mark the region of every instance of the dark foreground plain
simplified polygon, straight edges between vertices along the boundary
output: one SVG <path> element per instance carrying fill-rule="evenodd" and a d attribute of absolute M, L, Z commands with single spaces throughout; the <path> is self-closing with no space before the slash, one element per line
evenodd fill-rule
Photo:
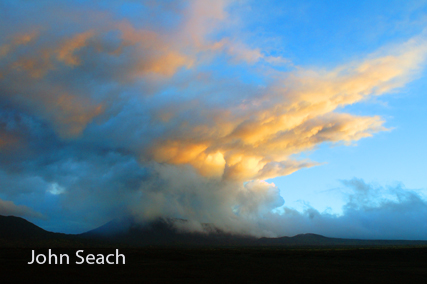
<path fill-rule="evenodd" d="M 126 256 L 126 264 L 122 265 L 76 265 L 77 258 L 75 254 L 77 249 L 63 249 L 57 248 L 52 251 L 57 254 L 64 253 L 70 255 L 70 265 L 27 264 L 31 259 L 31 248 L 0 248 L 0 261 L 1 283 L 168 283 L 330 283 L 427 283 L 427 247 L 419 247 L 343 248 L 285 248 L 281 247 L 249 248 L 241 247 L 231 248 L 120 248 L 120 252 Z M 106 248 L 88 249 L 84 249 L 85 254 L 109 254 L 115 252 L 115 248 Z M 48 250 L 39 248 L 35 252 L 47 254 Z"/>
<path fill-rule="evenodd" d="M 363 240 L 330 238 L 313 234 L 304 234 L 291 237 L 269 238 L 257 238 L 246 236 L 235 236 L 219 231 L 206 234 L 177 231 L 172 220 L 159 220 L 143 225 L 123 220 L 115 221 L 83 234 L 71 235 L 48 232 L 22 218 L 11 216 L 0 216 L 0 283 L 190 283 L 351 283 L 427 283 L 427 241 L 379 240 Z M 126 264 L 75 264 L 80 260 L 76 255 L 77 250 L 84 250 L 83 256 L 88 254 L 101 255 L 115 254 L 117 248 L 126 258 Z M 38 254 L 48 255 L 49 247 L 55 255 L 66 254 L 70 256 L 69 264 L 28 264 L 32 259 L 32 249 Z"/>

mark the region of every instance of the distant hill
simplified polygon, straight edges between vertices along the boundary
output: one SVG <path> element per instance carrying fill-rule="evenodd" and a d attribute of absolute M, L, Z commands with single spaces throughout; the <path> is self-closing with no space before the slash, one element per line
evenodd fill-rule
<path fill-rule="evenodd" d="M 59 233 L 55 233 L 47 231 L 22 218 L 13 216 L 0 216 L 0 247 L 30 247 L 34 248 L 39 247 L 47 247 L 51 248 L 58 247 L 75 247 L 92 245 L 91 243 L 74 235 L 70 235 Z"/>
<path fill-rule="evenodd" d="M 156 246 L 219 246 L 276 247 L 333 247 L 342 246 L 355 247 L 390 246 L 427 246 L 427 241 L 383 240 L 366 240 L 331 238 L 315 234 L 302 234 L 291 237 L 267 238 L 257 238 L 250 236 L 233 235 L 220 230 L 209 224 L 202 224 L 205 230 L 211 233 L 197 232 L 186 232 L 177 229 L 176 222 L 186 224 L 187 220 L 160 218 L 149 222 L 141 223 L 129 218 L 113 220 L 102 226 L 82 234 L 74 235 L 48 232 L 20 217 L 8 216 L 0 216 L 0 247 L 47 247 L 51 248 L 58 247 L 133 247 Z"/>
<path fill-rule="evenodd" d="M 353 239 L 331 238 L 316 234 L 306 233 L 308 234 L 301 234 L 291 237 L 267 238 L 261 238 L 256 241 L 257 244 L 263 246 L 361 246 L 365 247 L 378 246 L 427 246 L 427 241 L 409 240 L 371 240 Z"/>

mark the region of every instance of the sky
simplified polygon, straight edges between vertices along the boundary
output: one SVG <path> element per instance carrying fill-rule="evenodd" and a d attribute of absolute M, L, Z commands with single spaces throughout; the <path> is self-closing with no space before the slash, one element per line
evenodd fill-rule
<path fill-rule="evenodd" d="M 426 90 L 427 24 L 427 1 L 256 1 L 244 0 L 114 1 L 48 1 L 0 0 L 0 214 L 21 216 L 50 231 L 70 233 L 85 232 L 116 218 L 132 216 L 141 222 L 162 217 L 189 219 L 186 230 L 202 231 L 201 223 L 211 223 L 228 233 L 273 237 L 311 232 L 332 237 L 372 239 L 427 239 L 427 177 L 425 173 L 427 104 Z"/>

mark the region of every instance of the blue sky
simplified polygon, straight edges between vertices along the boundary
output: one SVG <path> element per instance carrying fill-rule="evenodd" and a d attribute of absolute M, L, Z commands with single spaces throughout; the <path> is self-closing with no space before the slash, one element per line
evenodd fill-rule
<path fill-rule="evenodd" d="M 277 236 L 311 232 L 337 237 L 427 239 L 427 228 L 423 221 L 427 212 L 425 131 L 426 107 L 427 1 L 191 1 L 109 1 L 0 1 L 0 214 L 22 216 L 49 230 L 73 233 L 86 231 L 118 217 L 131 215 L 142 221 L 165 216 L 212 223 L 225 231 L 260 236 Z"/>
<path fill-rule="evenodd" d="M 421 190 L 425 194 L 426 179 L 424 163 L 427 153 L 423 145 L 427 139 L 426 133 L 419 130 L 425 128 L 426 114 L 426 85 L 424 81 L 425 71 L 422 71 L 414 81 L 401 88 L 382 97 L 345 107 L 342 111 L 363 115 L 380 115 L 386 119 L 386 125 L 391 130 L 357 142 L 354 147 L 322 145 L 318 150 L 306 154 L 312 159 L 326 164 L 299 172 L 289 176 L 272 179 L 282 190 L 282 195 L 293 201 L 302 200 L 309 201 L 311 205 L 322 210 L 330 207 L 339 212 L 344 202 L 336 189 L 344 187 L 338 181 L 359 177 L 371 182 L 386 185 L 402 183 L 408 188 Z M 397 42 L 423 31 L 425 27 L 425 1 L 410 1 L 404 3 L 400 1 L 373 1 L 340 2 L 334 1 L 297 1 L 290 10 L 297 9 L 305 10 L 303 17 L 297 12 L 290 17 L 292 24 L 288 23 L 289 18 L 279 12 L 281 20 L 272 20 L 278 25 L 271 28 L 276 31 L 281 22 L 289 42 L 294 43 L 294 52 L 299 52 L 295 59 L 302 65 L 332 66 L 368 54 L 385 45 Z"/>
<path fill-rule="evenodd" d="M 285 177 L 280 177 L 270 180 L 282 189 L 282 194 L 288 203 L 303 199 L 320 210 L 324 210 L 330 207 L 336 212 L 341 212 L 341 207 L 345 202 L 340 193 L 344 189 L 340 181 L 356 177 L 363 178 L 368 182 L 386 185 L 391 185 L 402 182 L 407 188 L 420 190 L 421 194 L 426 194 L 427 179 L 424 173 L 427 153 L 423 145 L 427 138 L 426 133 L 419 130 L 424 128 L 427 115 L 425 110 L 426 100 L 426 83 L 419 79 L 396 93 L 387 95 L 379 101 L 369 102 L 347 108 L 352 113 L 373 115 L 377 114 L 387 119 L 386 125 L 392 130 L 377 134 L 373 137 L 358 141 L 354 146 L 340 146 L 322 145 L 316 150 L 305 154 L 311 159 L 325 163 L 320 166 L 304 170 Z M 298 202 L 291 205 L 300 206 Z"/>

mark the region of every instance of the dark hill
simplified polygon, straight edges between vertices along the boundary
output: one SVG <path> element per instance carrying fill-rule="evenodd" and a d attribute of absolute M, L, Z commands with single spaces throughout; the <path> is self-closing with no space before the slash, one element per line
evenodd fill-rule
<path fill-rule="evenodd" d="M 49 238 L 55 234 L 45 230 L 22 218 L 13 216 L 0 216 L 0 239 L 9 240 L 39 240 Z"/>
<path fill-rule="evenodd" d="M 51 248 L 58 247 L 75 247 L 92 245 L 93 244 L 74 235 L 70 235 L 59 233 L 55 233 L 47 231 L 22 218 L 13 216 L 0 216 L 0 247 L 29 247 L 33 248 L 42 247 L 47 247 Z"/>
<path fill-rule="evenodd" d="M 130 218 L 125 218 L 118 220 L 114 220 L 98 228 L 80 235 L 87 239 L 97 239 L 125 245 L 136 246 L 147 246 L 151 245 L 158 246 L 221 246 L 253 245 L 257 239 L 255 237 L 235 235 L 224 232 L 208 224 L 201 224 L 206 232 L 191 232 L 181 231 L 175 227 L 176 223 L 186 223 L 186 220 L 178 219 L 159 218 L 149 222 L 139 223 Z"/>

